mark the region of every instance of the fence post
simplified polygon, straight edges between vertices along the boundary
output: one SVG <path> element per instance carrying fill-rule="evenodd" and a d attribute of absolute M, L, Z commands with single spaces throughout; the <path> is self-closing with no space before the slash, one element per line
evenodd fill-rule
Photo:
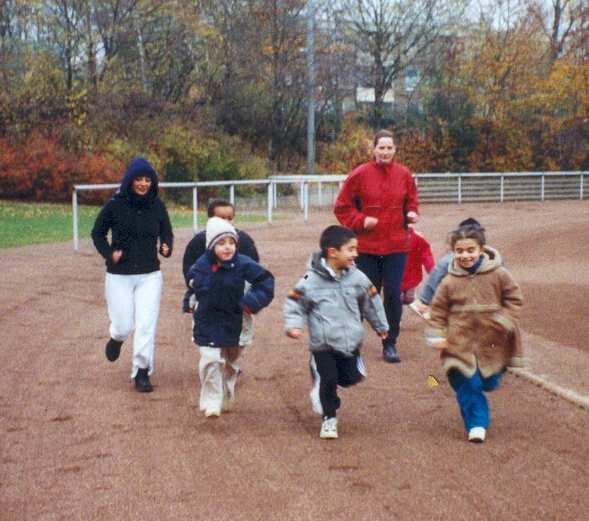
<path fill-rule="evenodd" d="M 462 179 L 461 175 L 458 175 L 458 204 L 461 204 L 462 202 Z"/>
<path fill-rule="evenodd" d="M 309 199 L 309 197 L 308 183 L 304 181 L 303 185 L 303 189 L 304 209 L 304 222 L 308 222 Z"/>
<path fill-rule="evenodd" d="M 193 205 L 193 231 L 195 235 L 198 230 L 198 203 L 197 192 L 197 188 L 196 184 L 193 188 L 192 207 Z"/>
<path fill-rule="evenodd" d="M 500 177 L 500 202 L 503 203 L 504 201 L 504 177 L 502 174 Z"/>
<path fill-rule="evenodd" d="M 267 219 L 268 223 L 272 223 L 272 211 L 274 200 L 273 202 L 274 196 L 274 183 L 271 181 L 269 181 L 267 189 Z"/>
<path fill-rule="evenodd" d="M 544 201 L 545 197 L 545 177 L 543 173 L 541 176 L 541 201 Z"/>
<path fill-rule="evenodd" d="M 322 182 L 320 181 L 319 180 L 317 189 L 318 201 L 319 208 L 322 208 L 323 204 L 322 203 L 323 199 L 322 194 Z"/>
<path fill-rule="evenodd" d="M 580 200 L 583 200 L 584 196 L 584 174 L 582 171 L 580 174 L 580 190 L 579 188 L 580 196 Z"/>
<path fill-rule="evenodd" d="M 305 196 L 305 181 L 302 181 L 300 187 L 300 204 L 301 210 L 303 210 L 304 212 L 305 206 L 304 198 Z"/>
<path fill-rule="evenodd" d="M 235 205 L 235 185 L 231 184 L 233 185 L 230 185 L 230 203 L 233 205 Z"/>
<path fill-rule="evenodd" d="M 74 250 L 79 252 L 79 237 L 78 214 L 78 208 L 77 191 L 74 185 L 72 196 L 72 202 L 73 224 L 73 236 Z"/>
<path fill-rule="evenodd" d="M 276 209 L 277 207 L 277 196 L 278 198 L 277 189 L 278 183 L 274 182 L 272 183 L 273 187 L 273 208 Z"/>

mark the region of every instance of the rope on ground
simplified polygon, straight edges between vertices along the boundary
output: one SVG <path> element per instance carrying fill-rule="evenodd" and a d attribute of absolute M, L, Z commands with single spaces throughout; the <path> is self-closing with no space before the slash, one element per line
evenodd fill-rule
<path fill-rule="evenodd" d="M 517 376 L 525 379 L 570 402 L 584 409 L 589 410 L 589 396 L 582 395 L 573 390 L 563 387 L 548 380 L 542 376 L 533 373 L 526 369 L 520 368 L 508 368 L 508 371 Z"/>

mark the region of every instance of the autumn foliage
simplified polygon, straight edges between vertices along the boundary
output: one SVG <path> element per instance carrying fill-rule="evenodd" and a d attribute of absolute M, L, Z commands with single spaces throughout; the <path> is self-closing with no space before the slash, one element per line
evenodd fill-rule
<path fill-rule="evenodd" d="M 74 184 L 117 183 L 128 161 L 137 154 L 148 157 L 164 181 L 197 181 L 262 178 L 271 173 L 306 173 L 308 85 L 306 65 L 305 36 L 308 3 L 303 0 L 232 2 L 164 2 L 158 1 L 50 2 L 0 2 L 0 197 L 33 200 L 68 201 Z M 481 14 L 463 18 L 452 11 L 454 23 L 422 40 L 423 46 L 404 55 L 412 38 L 395 29 L 395 16 L 387 16 L 380 28 L 397 50 L 386 59 L 368 44 L 379 39 L 370 26 L 367 34 L 351 17 L 355 9 L 318 9 L 315 28 L 315 72 L 316 172 L 342 174 L 371 157 L 372 137 L 377 124 L 394 131 L 398 158 L 415 172 L 477 172 L 589 170 L 589 75 L 586 2 L 541 2 L 537 0 L 495 0 L 480 3 Z M 371 70 L 385 72 L 392 96 L 376 103 L 377 88 L 367 75 Z M 380 2 L 411 14 L 416 4 L 406 0 Z M 456 3 L 435 0 L 422 3 L 442 13 Z M 102 199 L 103 195 L 84 191 L 83 200 Z M 181 199 L 180 191 L 169 191 L 170 197 Z M 372 87 L 373 101 L 365 94 Z"/>
<path fill-rule="evenodd" d="M 49 135 L 35 130 L 23 143 L 13 144 L 7 138 L 0 139 L 0 187 L 3 197 L 42 201 L 64 201 L 70 198 L 74 184 L 119 182 L 123 165 L 120 161 L 99 152 L 84 152 L 77 154 L 65 150 L 60 144 L 55 132 Z M 84 194 L 85 200 L 91 201 L 93 196 Z"/>

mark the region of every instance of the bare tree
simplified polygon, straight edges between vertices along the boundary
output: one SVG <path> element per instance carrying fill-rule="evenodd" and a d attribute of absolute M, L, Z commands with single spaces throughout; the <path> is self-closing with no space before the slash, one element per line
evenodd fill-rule
<path fill-rule="evenodd" d="M 409 65 L 418 61 L 427 55 L 433 43 L 440 37 L 448 33 L 463 15 L 468 0 L 343 0 L 342 4 L 350 38 L 357 52 L 358 82 L 374 90 L 373 125 L 381 126 L 384 114 L 384 96 L 392 87 L 394 82 Z"/>
<path fill-rule="evenodd" d="M 548 38 L 550 46 L 550 61 L 553 62 L 557 59 L 563 56 L 567 49 L 568 43 L 573 35 L 577 34 L 581 31 L 587 31 L 589 22 L 588 15 L 589 8 L 584 0 L 550 0 L 549 2 L 538 0 L 530 0 L 529 5 L 530 12 L 540 25 L 544 34 Z"/>

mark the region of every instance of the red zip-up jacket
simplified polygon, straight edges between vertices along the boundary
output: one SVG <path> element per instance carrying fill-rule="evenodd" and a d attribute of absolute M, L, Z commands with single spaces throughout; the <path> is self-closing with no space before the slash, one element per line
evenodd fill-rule
<path fill-rule="evenodd" d="M 384 255 L 408 251 L 408 235 L 406 227 L 406 214 L 410 211 L 418 212 L 418 201 L 416 185 L 409 169 L 398 163 L 383 165 L 370 161 L 359 166 L 353 170 L 344 183 L 335 203 L 334 210 L 335 215 L 341 224 L 353 230 L 358 235 L 358 252 L 367 254 Z M 376 217 L 379 223 L 371 231 L 364 230 L 364 221 L 367 216 Z"/>
<path fill-rule="evenodd" d="M 419 285 L 423 277 L 423 267 L 427 271 L 425 272 L 430 273 L 434 267 L 435 263 L 434 257 L 429 242 L 419 233 L 412 228 L 408 228 L 409 238 L 408 240 L 409 248 L 401 286 L 401 291 L 406 291 L 410 289 L 415 288 Z"/>

